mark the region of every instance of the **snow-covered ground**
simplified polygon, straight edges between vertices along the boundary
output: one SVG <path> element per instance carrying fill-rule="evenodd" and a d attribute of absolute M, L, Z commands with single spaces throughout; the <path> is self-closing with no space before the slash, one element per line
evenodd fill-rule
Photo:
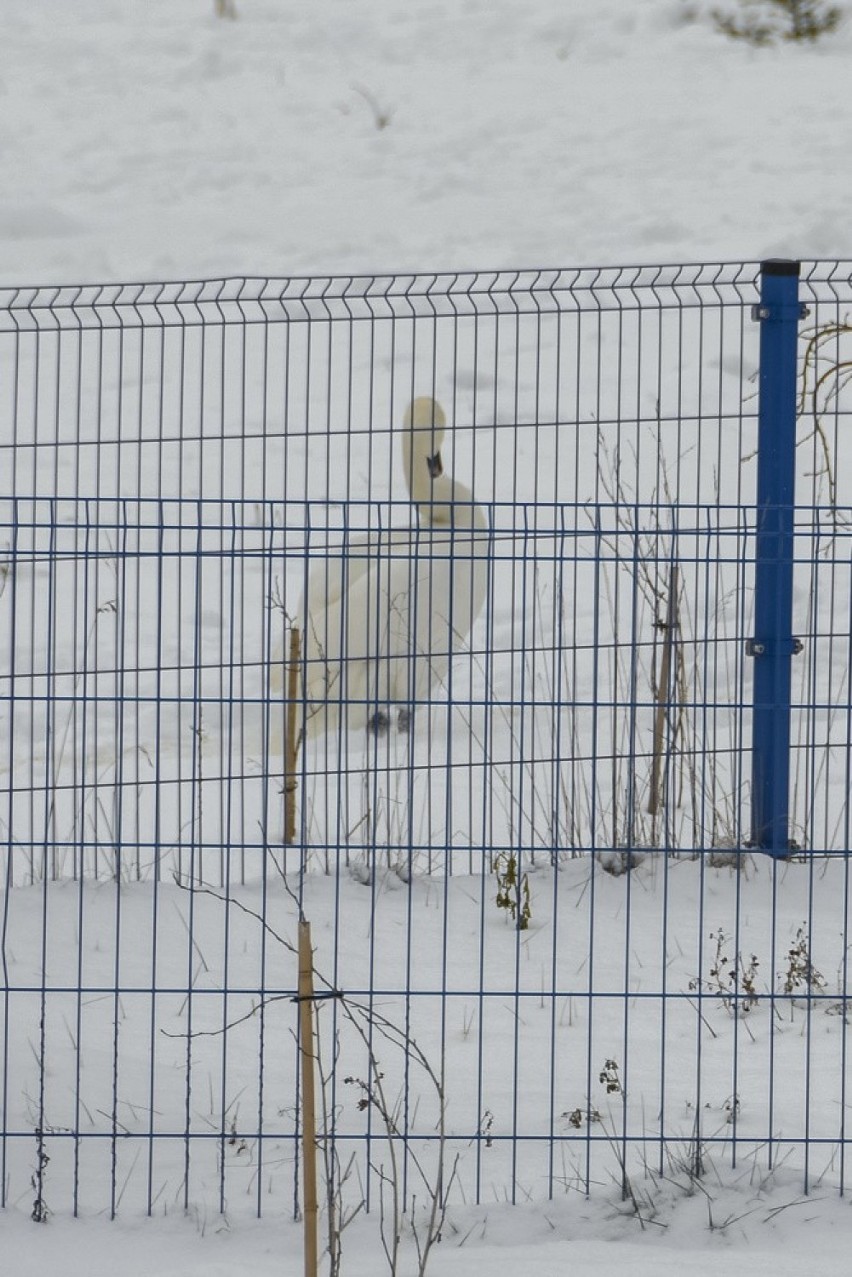
<path fill-rule="evenodd" d="M 238 0 L 239 21 L 215 21 L 212 0 L 4 0 L 0 76 L 3 183 L 0 195 L 0 279 L 4 284 L 148 278 L 584 265 L 753 259 L 773 255 L 843 258 L 852 255 L 847 152 L 852 23 L 814 47 L 751 48 L 716 35 L 709 20 L 686 20 L 704 5 L 676 0 L 417 0 L 401 5 L 384 0 Z"/>
<path fill-rule="evenodd" d="M 716 34 L 702 4 L 670 0 L 407 0 L 311 0 L 236 0 L 237 21 L 216 20 L 209 0 L 4 0 L 0 46 L 0 285 L 406 270 L 432 271 L 796 257 L 852 258 L 852 175 L 847 158 L 852 99 L 848 91 L 852 19 L 817 46 L 756 49 Z M 721 1265 L 780 1275 L 811 1271 L 846 1273 L 852 1226 L 849 1203 L 819 1182 L 805 1199 L 799 1170 L 764 1180 L 719 1158 L 699 1189 L 655 1183 L 656 1218 L 643 1226 L 606 1184 L 598 1195 L 456 1210 L 429 1271 L 463 1277 L 500 1262 L 537 1277 L 564 1272 L 713 1273 Z M 227 1226 L 204 1204 L 189 1220 L 70 1221 L 57 1213 L 43 1229 L 31 1225 L 27 1191 L 0 1222 L 0 1245 L 9 1273 L 136 1274 L 295 1274 L 301 1271 L 300 1236 L 283 1201 L 255 1225 L 240 1217 Z M 824 1069 L 826 1081 L 813 1091 L 833 1117 L 843 1016 L 819 1019 L 821 1054 L 809 1033 L 774 1036 L 769 1011 L 758 1009 L 756 1069 L 770 1040 L 789 1104 L 805 1071 Z M 751 932 L 768 980 L 806 912 L 807 875 L 792 868 L 781 912 L 765 866 L 750 880 Z M 384 1268 L 373 1215 L 347 1233 L 344 1272 L 366 1277 Z M 631 923 L 648 943 L 659 933 L 659 875 L 639 869 Z M 15 980 L 40 958 L 27 952 L 40 933 L 25 903 L 15 903 Z M 732 926 L 728 870 L 712 871 L 708 894 L 726 902 L 704 927 Z M 111 900 L 86 901 L 87 963 L 109 962 L 92 917 Z M 700 887 L 665 905 L 693 937 Z M 824 922 L 827 950 L 819 963 L 831 979 L 843 960 L 842 935 Z M 708 969 L 681 954 L 669 978 L 681 994 Z M 615 901 L 610 917 L 623 929 L 598 978 L 616 980 L 624 947 L 624 919 Z M 840 908 L 849 884 L 824 880 L 820 909 Z M 525 949 L 538 975 L 551 941 L 536 932 Z M 641 944 L 631 957 L 633 976 L 654 966 Z M 74 929 L 76 902 L 68 895 L 55 914 Z M 424 959 L 440 952 L 440 941 L 424 926 Z M 715 1007 L 723 1040 L 735 1031 L 726 1009 Z M 144 897 L 127 906 L 135 941 Z M 128 1051 L 142 1056 L 146 1045 L 127 1028 Z M 357 916 L 359 886 L 345 883 L 352 916 Z M 670 879 L 674 890 L 696 867 L 686 863 Z M 474 919 L 459 943 L 477 944 Z M 381 899 L 391 913 L 408 894 Z M 315 915 L 329 924 L 333 913 L 318 902 Z M 464 919 L 466 888 L 452 905 Z M 334 957 L 357 963 L 357 947 Z"/>
<path fill-rule="evenodd" d="M 849 891 L 843 863 L 773 867 L 764 857 L 748 858 L 739 879 L 730 867 L 651 857 L 627 879 L 601 873 L 587 856 L 531 876 L 531 925 L 519 933 L 494 908 L 491 876 L 418 877 L 406 885 L 393 870 L 377 874 L 372 886 L 348 876 L 309 875 L 303 895 L 320 975 L 334 974 L 354 1006 L 374 988 L 376 1009 L 407 1032 L 428 1061 L 447 1068 L 446 1165 L 454 1167 L 455 1188 L 433 1271 L 467 1277 L 512 1247 L 524 1272 L 596 1271 L 603 1262 L 706 1272 L 746 1250 L 757 1271 L 799 1272 L 818 1235 L 822 1272 L 845 1272 L 852 1215 L 838 1188 L 843 1161 L 836 1142 L 847 1066 L 842 922 Z M 107 1273 L 124 1246 L 127 1272 L 299 1273 L 301 1232 L 292 1219 L 295 1069 L 293 989 L 296 910 L 281 882 L 194 894 L 169 882 L 116 885 L 108 881 L 16 887 L 4 928 L 4 958 L 13 993 L 6 1030 L 4 1101 L 12 1138 L 3 1152 L 11 1205 L 1 1223 L 17 1272 Z M 387 1157 L 378 1120 L 343 1077 L 365 1077 L 363 1043 L 338 1019 L 335 1116 L 342 1160 L 372 1125 L 371 1165 L 342 1190 L 350 1209 L 361 1200 L 367 1176 L 375 1208 Z M 434 1176 L 435 1095 L 421 1066 L 377 1035 L 373 1046 L 393 1105 L 406 1084 L 409 1149 Z M 344 1273 L 381 1272 L 378 1208 L 344 1231 Z M 814 928 L 811 983 L 788 950 L 808 908 Z M 735 935 L 745 946 L 739 1015 L 731 999 Z M 33 1053 L 45 1063 L 43 1142 L 37 1145 L 38 1082 Z M 333 1009 L 318 1015 L 321 1058 L 332 1050 Z M 414 1271 L 414 1242 L 406 1227 L 400 1272 Z M 52 1213 L 42 1228 L 28 1219 L 37 1195 Z M 800 1135 L 806 1126 L 812 1140 L 805 1193 Z M 621 1132 L 631 1189 L 624 1198 L 619 1174 Z M 40 1188 L 32 1180 L 37 1146 L 47 1156 Z M 795 998 L 771 998 L 798 969 Z M 104 1227 L 113 1184 L 118 1223 Z M 252 1013 L 261 987 L 269 998 L 264 1017 Z M 72 1191 L 79 1192 L 80 1220 L 69 1220 Z M 39 1024 L 41 979 L 51 989 Z M 549 981 L 572 993 L 550 1000 Z M 265 1144 L 252 1135 L 262 1111 Z"/>
<path fill-rule="evenodd" d="M 711 1277 L 721 1271 L 760 1277 L 800 1277 L 804 1274 L 847 1277 L 851 1227 L 850 1204 L 788 1193 L 761 1199 L 741 1183 L 736 1191 L 714 1192 L 712 1202 L 700 1194 L 682 1205 L 665 1223 L 641 1232 L 634 1221 L 622 1219 L 613 1203 L 534 1208 L 499 1206 L 457 1219 L 462 1231 L 446 1239 L 434 1253 L 427 1271 L 439 1277 L 468 1277 L 503 1269 L 534 1277 L 614 1277 L 627 1272 L 638 1277 Z M 214 1219 L 122 1222 L 56 1220 L 37 1230 L 28 1220 L 9 1215 L 1 1221 L 5 1270 L 18 1277 L 113 1277 L 117 1271 L 128 1277 L 302 1277 L 301 1232 L 291 1221 L 267 1221 L 230 1230 Z M 352 1225 L 341 1271 L 349 1277 L 377 1277 L 388 1270 L 369 1223 Z M 401 1274 L 412 1277 L 418 1272 L 413 1253 L 406 1251 Z"/>

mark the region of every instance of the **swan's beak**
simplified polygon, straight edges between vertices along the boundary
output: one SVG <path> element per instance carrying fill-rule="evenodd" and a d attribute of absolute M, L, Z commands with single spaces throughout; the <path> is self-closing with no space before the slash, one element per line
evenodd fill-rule
<path fill-rule="evenodd" d="M 430 477 L 434 480 L 441 476 L 443 472 L 443 466 L 440 451 L 433 456 L 427 458 L 427 464 L 429 469 Z"/>

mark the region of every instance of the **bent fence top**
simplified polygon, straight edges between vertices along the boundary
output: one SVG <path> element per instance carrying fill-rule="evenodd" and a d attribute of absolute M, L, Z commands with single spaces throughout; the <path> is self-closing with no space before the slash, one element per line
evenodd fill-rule
<path fill-rule="evenodd" d="M 270 278 L 243 277 L 182 282 L 0 288 L 0 331 L 71 329 L 208 324 L 392 319 L 595 310 L 754 304 L 759 296 L 760 263 L 690 264 L 686 265 L 525 270 L 490 272 Z M 800 276 L 800 295 L 805 301 L 846 304 L 852 287 L 852 268 L 849 263 L 804 263 Z"/>

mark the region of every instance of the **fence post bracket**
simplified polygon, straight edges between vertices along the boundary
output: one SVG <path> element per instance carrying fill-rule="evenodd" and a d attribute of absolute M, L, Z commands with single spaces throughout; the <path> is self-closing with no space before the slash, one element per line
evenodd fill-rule
<path fill-rule="evenodd" d="M 751 309 L 751 319 L 757 322 L 764 321 L 802 320 L 810 316 L 810 309 L 805 303 L 796 303 L 791 306 L 754 304 Z"/>
<path fill-rule="evenodd" d="M 747 656 L 757 658 L 764 656 L 796 656 L 801 654 L 804 649 L 803 642 L 797 638 L 792 638 L 786 641 L 765 641 L 752 638 L 747 640 L 745 644 L 745 652 Z"/>

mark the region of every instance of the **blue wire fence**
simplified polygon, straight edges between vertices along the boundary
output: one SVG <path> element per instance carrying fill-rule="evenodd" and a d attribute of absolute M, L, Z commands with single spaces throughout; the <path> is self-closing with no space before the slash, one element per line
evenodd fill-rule
<path fill-rule="evenodd" d="M 31 1211 L 283 1210 L 297 1203 L 301 1129 L 295 939 L 300 915 L 313 923 L 325 1216 L 388 1201 L 392 1184 L 402 1205 L 594 1191 L 614 1179 L 639 1210 L 637 1175 L 698 1174 L 707 1166 L 794 1165 L 804 1180 L 845 1186 L 852 594 L 849 265 L 772 263 L 475 275 L 229 281 L 0 291 L 0 646 L 0 864 L 4 873 L 1 1176 L 3 1204 Z"/>

